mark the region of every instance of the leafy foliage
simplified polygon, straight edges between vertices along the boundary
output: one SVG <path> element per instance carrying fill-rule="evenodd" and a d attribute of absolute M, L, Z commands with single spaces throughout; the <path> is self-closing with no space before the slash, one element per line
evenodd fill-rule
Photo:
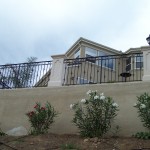
<path fill-rule="evenodd" d="M 137 108 L 139 116 L 144 126 L 145 127 L 149 129 L 150 131 L 150 95 L 149 97 L 148 93 L 145 93 L 143 94 L 138 97 L 137 98 L 137 103 L 133 106 Z"/>
<path fill-rule="evenodd" d="M 75 104 L 71 104 L 70 107 L 71 108 L 74 110 L 75 114 L 74 113 L 73 123 L 79 128 L 81 136 L 88 137 L 100 137 L 104 135 L 111 127 L 111 123 L 116 115 L 116 111 L 118 111 L 118 104 L 114 102 L 112 98 L 110 97 L 105 97 L 103 93 L 102 94 L 98 94 L 97 91 L 91 91 L 91 90 L 87 92 L 87 95 L 90 97 L 87 99 L 82 99 L 81 102 Z"/>
<path fill-rule="evenodd" d="M 69 143 L 67 144 L 62 144 L 61 147 L 62 150 L 68 150 L 72 149 L 75 150 L 79 150 L 79 149 L 76 145 Z"/>
<path fill-rule="evenodd" d="M 3 132 L 1 128 L 0 129 L 0 136 L 5 136 L 7 134 Z"/>
<path fill-rule="evenodd" d="M 140 139 L 146 139 L 144 140 L 150 139 L 150 132 L 138 132 L 134 135 L 132 136 Z"/>
<path fill-rule="evenodd" d="M 34 62 L 38 59 L 35 57 L 29 57 L 28 59 L 27 57 L 27 62 L 22 64 L 8 64 L 4 65 L 0 68 L 0 72 L 4 73 L 2 74 L 0 74 L 0 82 L 4 85 L 2 86 L 11 87 L 9 88 L 13 87 L 17 88 L 28 87 L 30 83 L 31 78 L 32 80 L 34 69 L 35 69 L 35 65 L 33 65 L 33 61 Z"/>
<path fill-rule="evenodd" d="M 49 128 L 50 128 L 50 126 L 54 121 L 54 119 L 58 114 L 50 104 L 50 103 L 47 102 L 45 106 L 46 107 L 42 107 L 40 103 L 36 103 L 36 105 L 34 107 L 34 111 L 31 111 L 26 114 L 28 116 L 30 124 L 31 124 L 31 134 L 35 135 L 47 133 Z"/>
<path fill-rule="evenodd" d="M 118 125 L 116 125 L 113 130 L 112 132 L 112 136 L 113 138 L 117 138 L 120 131 L 120 126 Z"/>

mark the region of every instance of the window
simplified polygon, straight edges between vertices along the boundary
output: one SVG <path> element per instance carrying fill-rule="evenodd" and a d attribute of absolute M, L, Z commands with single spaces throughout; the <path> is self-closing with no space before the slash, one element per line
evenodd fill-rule
<path fill-rule="evenodd" d="M 97 65 L 101 65 L 102 62 L 102 66 L 106 68 L 113 69 L 115 68 L 115 60 L 111 57 L 113 56 L 108 56 L 111 54 L 104 53 L 106 52 L 96 50 L 88 47 L 86 47 L 85 50 L 85 57 L 87 57 L 86 60 L 93 63 L 96 63 Z M 98 56 L 102 56 L 104 57 L 99 57 L 99 59 L 95 57 L 97 57 Z"/>
<path fill-rule="evenodd" d="M 143 58 L 142 54 L 137 54 L 135 57 L 135 59 L 136 69 L 140 69 L 143 68 Z"/>
<path fill-rule="evenodd" d="M 97 50 L 87 47 L 85 49 L 85 55 L 89 55 L 95 57 L 97 56 Z"/>
<path fill-rule="evenodd" d="M 85 49 L 85 53 L 86 61 L 88 61 L 94 63 L 96 62 L 96 58 L 95 58 L 97 55 L 97 51 L 93 49 L 86 47 Z"/>
<path fill-rule="evenodd" d="M 130 71 L 131 69 L 131 57 L 129 57 L 128 59 L 127 57 L 126 64 L 126 71 Z"/>
<path fill-rule="evenodd" d="M 75 59 L 71 61 L 73 62 L 70 62 L 68 66 L 72 66 L 70 67 L 75 66 L 79 66 L 77 65 L 81 64 L 79 57 L 80 59 L 80 49 L 79 49 L 75 52 L 74 57 Z"/>
<path fill-rule="evenodd" d="M 75 52 L 74 57 L 75 58 L 80 58 L 80 49 L 79 49 Z"/>
<path fill-rule="evenodd" d="M 132 57 L 131 55 L 126 61 L 126 71 L 130 71 L 132 69 L 139 69 L 143 68 L 143 58 L 142 54 L 137 54 Z M 132 66 L 131 64 L 132 61 Z"/>
<path fill-rule="evenodd" d="M 87 54 L 86 55 L 86 61 L 88 61 L 94 63 L 96 62 L 96 58 Z"/>
<path fill-rule="evenodd" d="M 99 53 L 98 51 L 98 56 L 103 56 L 101 57 L 100 58 L 99 63 L 97 64 L 101 65 L 102 63 L 102 66 L 110 69 L 114 69 L 115 67 L 115 60 L 111 57 L 113 56 L 109 56 L 109 54 L 107 54 L 104 52 L 100 51 Z"/>

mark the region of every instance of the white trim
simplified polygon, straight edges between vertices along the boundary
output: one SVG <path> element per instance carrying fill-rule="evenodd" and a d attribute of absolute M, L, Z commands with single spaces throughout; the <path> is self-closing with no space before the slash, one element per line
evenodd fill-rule
<path fill-rule="evenodd" d="M 85 45 L 86 47 L 86 44 L 89 45 L 96 47 L 99 49 L 99 48 L 102 49 L 106 50 L 115 54 L 122 54 L 122 51 L 117 50 L 109 47 L 107 46 L 105 46 L 101 44 L 97 43 L 93 41 L 91 41 L 87 39 L 80 37 L 67 51 L 65 54 L 68 55 L 72 53 L 73 53 L 75 47 L 76 49 L 79 45 L 80 44 L 84 46 Z"/>

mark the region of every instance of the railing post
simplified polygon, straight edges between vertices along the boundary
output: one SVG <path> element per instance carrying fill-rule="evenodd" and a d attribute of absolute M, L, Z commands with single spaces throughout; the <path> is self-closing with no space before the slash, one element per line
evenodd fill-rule
<path fill-rule="evenodd" d="M 143 73 L 143 81 L 150 81 L 150 46 L 146 47 L 148 46 L 143 47 L 141 48 L 143 52 L 143 70 L 144 68 Z"/>
<path fill-rule="evenodd" d="M 62 86 L 63 79 L 64 75 L 64 63 L 65 55 L 54 55 L 50 57 L 54 58 L 53 59 L 52 68 L 50 77 L 50 81 L 48 82 L 48 86 Z"/>

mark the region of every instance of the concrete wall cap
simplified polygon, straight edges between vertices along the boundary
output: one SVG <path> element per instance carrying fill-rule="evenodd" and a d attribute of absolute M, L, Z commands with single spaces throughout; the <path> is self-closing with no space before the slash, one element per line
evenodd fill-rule
<path fill-rule="evenodd" d="M 65 54 L 60 54 L 58 55 L 52 55 L 51 57 L 54 59 L 64 58 L 65 60 L 66 56 Z"/>

